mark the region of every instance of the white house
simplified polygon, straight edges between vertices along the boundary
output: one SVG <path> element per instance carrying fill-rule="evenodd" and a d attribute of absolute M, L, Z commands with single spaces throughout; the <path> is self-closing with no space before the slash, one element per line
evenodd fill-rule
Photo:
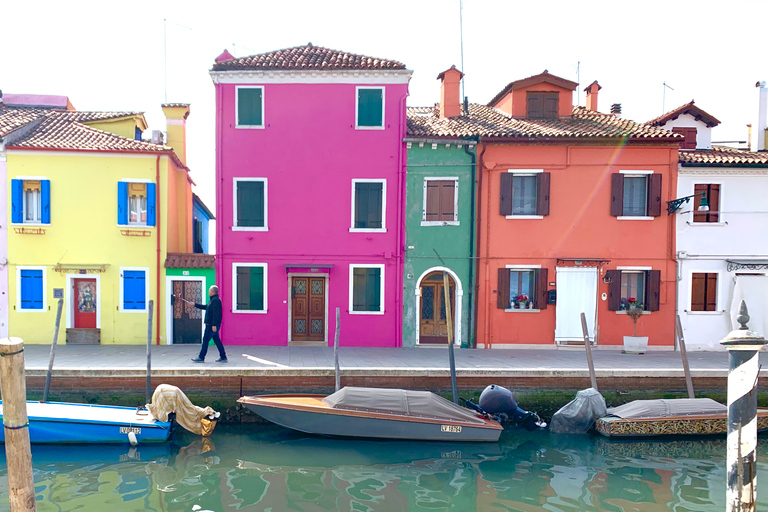
<path fill-rule="evenodd" d="M 678 311 L 684 331 L 687 347 L 692 350 L 721 350 L 720 342 L 737 324 L 735 318 L 740 300 L 746 300 L 751 318 L 748 327 L 768 336 L 768 176 L 768 152 L 729 148 L 712 144 L 711 129 L 720 124 L 718 120 L 698 107 L 692 101 L 648 123 L 685 134 L 686 138 L 680 149 L 677 198 L 689 198 L 669 205 L 670 214 L 676 216 L 676 243 L 678 266 Z M 762 124 L 757 126 L 757 134 L 765 134 L 765 115 Z M 760 86 L 761 102 L 765 100 L 768 90 Z M 704 196 L 709 207 L 709 211 L 700 211 Z"/>

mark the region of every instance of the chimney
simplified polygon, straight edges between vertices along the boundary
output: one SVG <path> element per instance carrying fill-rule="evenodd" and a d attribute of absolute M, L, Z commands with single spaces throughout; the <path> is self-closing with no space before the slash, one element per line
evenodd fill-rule
<path fill-rule="evenodd" d="M 591 111 L 596 112 L 598 111 L 598 91 L 602 88 L 596 80 L 584 89 L 586 93 L 586 108 Z"/>
<path fill-rule="evenodd" d="M 755 85 L 758 89 L 758 109 L 756 125 L 753 125 L 751 140 L 751 151 L 764 151 L 766 148 L 766 135 L 768 108 L 768 89 L 765 81 L 758 81 Z"/>
<path fill-rule="evenodd" d="M 620 103 L 615 103 L 611 105 L 611 107 L 610 112 L 616 116 L 617 117 L 621 117 L 621 111 L 622 111 Z"/>
<path fill-rule="evenodd" d="M 441 119 L 459 116 L 462 115 L 461 99 L 460 88 L 461 80 L 464 74 L 453 66 L 449 69 L 439 74 L 437 78 L 441 81 L 440 116 Z"/>
<path fill-rule="evenodd" d="M 183 103 L 170 103 L 161 105 L 166 118 L 167 145 L 173 148 L 174 151 L 183 164 L 187 166 L 186 157 L 186 120 L 190 112 L 189 104 Z"/>

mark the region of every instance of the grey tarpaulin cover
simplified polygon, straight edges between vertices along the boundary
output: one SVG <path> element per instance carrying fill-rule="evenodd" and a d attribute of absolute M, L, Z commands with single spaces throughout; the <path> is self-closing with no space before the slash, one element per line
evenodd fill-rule
<path fill-rule="evenodd" d="M 609 408 L 606 414 L 625 419 L 630 419 L 658 417 L 705 415 L 727 414 L 727 407 L 709 398 L 695 398 L 693 399 L 671 399 L 637 400 L 617 407 Z"/>
<path fill-rule="evenodd" d="M 553 416 L 550 425 L 550 430 L 555 433 L 571 434 L 586 433 L 592 426 L 597 419 L 606 415 L 607 413 L 605 400 L 599 392 L 593 388 L 588 388 L 577 393 L 576 398 L 557 411 Z"/>
<path fill-rule="evenodd" d="M 344 387 L 335 393 L 323 398 L 323 402 L 332 408 L 364 411 L 467 422 L 478 424 L 484 423 L 475 412 L 456 404 L 428 391 L 416 391 L 397 389 L 378 388 Z"/>

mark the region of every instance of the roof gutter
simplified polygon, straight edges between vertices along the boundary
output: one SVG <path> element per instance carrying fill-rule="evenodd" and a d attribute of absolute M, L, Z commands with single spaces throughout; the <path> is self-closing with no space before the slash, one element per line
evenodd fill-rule
<path fill-rule="evenodd" d="M 479 142 L 490 144 L 500 143 L 507 144 L 528 144 L 532 143 L 559 144 L 565 143 L 570 144 L 577 143 L 585 145 L 627 145 L 670 144 L 679 144 L 684 139 L 681 137 L 667 137 L 634 139 L 630 138 L 582 137 L 490 137 L 480 136 Z"/>

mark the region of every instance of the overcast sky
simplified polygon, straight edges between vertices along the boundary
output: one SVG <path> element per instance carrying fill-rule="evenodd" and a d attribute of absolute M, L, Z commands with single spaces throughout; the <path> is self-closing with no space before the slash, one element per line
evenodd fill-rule
<path fill-rule="evenodd" d="M 2 3 L 0 9 L 0 89 L 8 93 L 66 94 L 80 110 L 144 110 L 151 129 L 164 129 L 165 122 L 159 105 L 165 101 L 164 58 L 164 18 L 167 31 L 167 101 L 192 103 L 188 126 L 188 161 L 199 195 L 214 208 L 214 90 L 208 72 L 215 57 L 226 48 L 237 57 L 311 43 L 316 45 L 404 62 L 412 72 L 409 106 L 432 105 L 440 99 L 436 75 L 453 64 L 461 68 L 459 0 L 363 0 L 170 2 L 57 1 L 48 3 L 32 1 Z M 563 1 L 463 0 L 465 93 L 472 102 L 486 103 L 510 81 L 547 71 L 575 82 L 580 61 L 580 90 L 597 78 L 602 87 L 598 108 L 607 113 L 612 103 L 622 103 L 624 117 L 644 121 L 662 114 L 663 82 L 674 88 L 666 91 L 666 111 L 692 100 L 723 123 L 713 131 L 713 141 L 746 140 L 747 126 L 757 115 L 756 81 L 768 79 L 768 49 L 764 32 L 768 5 L 765 0 L 693 1 Z"/>

